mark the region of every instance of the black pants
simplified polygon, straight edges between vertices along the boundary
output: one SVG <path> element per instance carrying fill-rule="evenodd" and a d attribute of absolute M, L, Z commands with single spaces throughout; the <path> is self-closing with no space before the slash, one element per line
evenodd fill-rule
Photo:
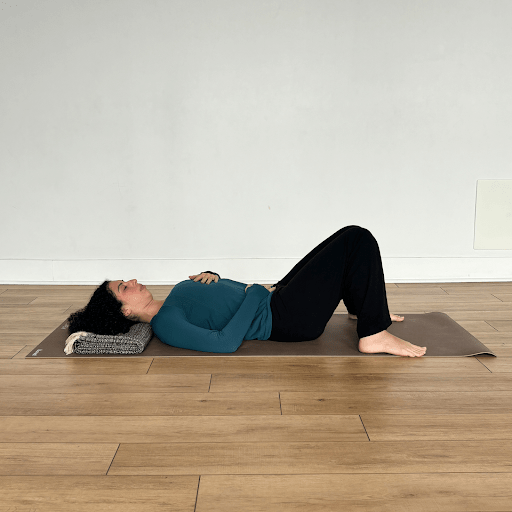
<path fill-rule="evenodd" d="M 357 315 L 357 333 L 360 338 L 385 330 L 391 325 L 380 253 L 377 242 L 369 230 L 356 226 L 349 226 L 341 229 L 319 245 L 304 258 L 277 284 L 271 299 L 272 325 L 270 340 L 295 342 L 316 339 L 324 332 L 324 328 L 342 299 L 349 313 Z"/>

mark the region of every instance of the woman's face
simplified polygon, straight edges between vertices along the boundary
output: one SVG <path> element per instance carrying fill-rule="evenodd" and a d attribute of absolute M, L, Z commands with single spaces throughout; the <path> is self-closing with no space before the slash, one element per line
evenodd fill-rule
<path fill-rule="evenodd" d="M 151 292 L 142 284 L 138 283 L 136 279 L 133 279 L 129 281 L 118 280 L 109 282 L 108 286 L 118 300 L 122 302 L 123 306 L 122 311 L 128 315 L 136 315 L 153 299 Z"/>

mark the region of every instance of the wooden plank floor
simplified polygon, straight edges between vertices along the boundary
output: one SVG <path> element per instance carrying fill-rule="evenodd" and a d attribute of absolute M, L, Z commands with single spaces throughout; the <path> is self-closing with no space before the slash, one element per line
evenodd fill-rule
<path fill-rule="evenodd" d="M 405 314 L 444 311 L 495 352 L 498 357 L 432 358 L 224 357 L 25 360 L 25 356 L 73 311 L 85 304 L 94 286 L 0 286 L 0 512 L 123 511 L 249 512 L 392 511 L 423 512 L 512 511 L 512 283 L 387 284 L 391 312 Z M 172 286 L 152 288 L 156 298 L 166 297 Z"/>

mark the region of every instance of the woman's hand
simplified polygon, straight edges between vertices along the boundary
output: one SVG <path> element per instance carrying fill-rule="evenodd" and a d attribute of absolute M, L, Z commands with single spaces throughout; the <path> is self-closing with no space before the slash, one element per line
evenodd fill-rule
<path fill-rule="evenodd" d="M 262 285 L 270 292 L 274 291 L 276 288 L 275 286 L 267 285 Z M 247 292 L 247 289 L 253 284 L 246 286 L 245 292 Z"/>
<path fill-rule="evenodd" d="M 209 284 L 213 281 L 218 282 L 219 278 L 217 275 L 209 273 L 200 273 L 202 274 L 188 276 L 196 282 L 201 281 L 204 285 L 204 283 Z"/>

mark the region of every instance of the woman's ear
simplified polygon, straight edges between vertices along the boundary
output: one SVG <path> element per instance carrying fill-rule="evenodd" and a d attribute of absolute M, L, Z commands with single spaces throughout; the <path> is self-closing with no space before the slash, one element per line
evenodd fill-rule
<path fill-rule="evenodd" d="M 122 308 L 121 310 L 124 316 L 129 320 L 137 322 L 141 320 L 139 318 L 131 309 L 127 308 L 126 309 Z"/>

